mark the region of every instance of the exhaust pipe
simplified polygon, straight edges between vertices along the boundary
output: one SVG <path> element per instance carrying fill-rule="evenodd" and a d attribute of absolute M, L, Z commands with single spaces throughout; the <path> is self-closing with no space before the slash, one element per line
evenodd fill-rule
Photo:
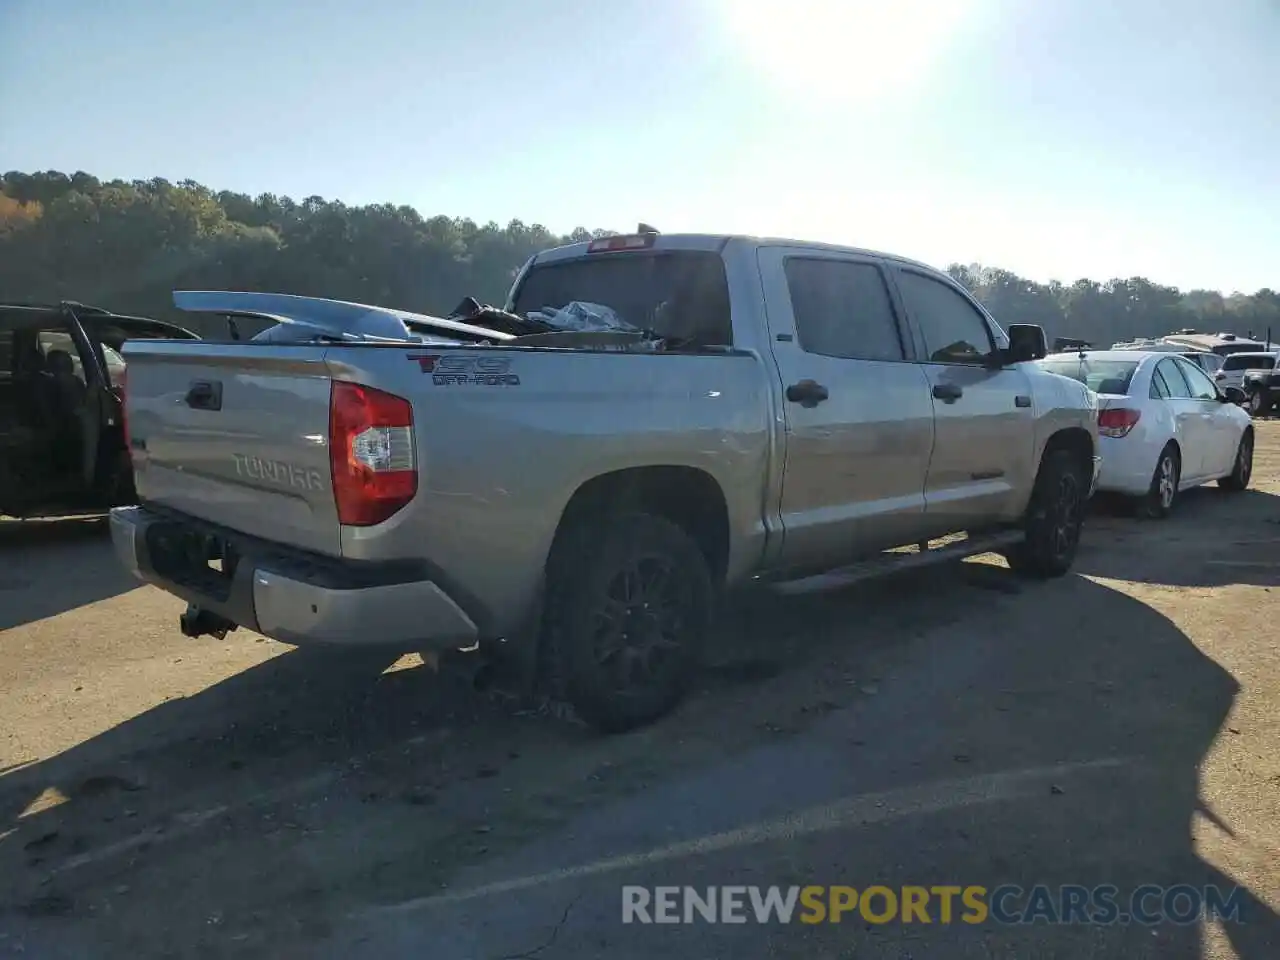
<path fill-rule="evenodd" d="M 179 617 L 180 628 L 183 635 L 190 638 L 197 638 L 208 635 L 220 640 L 230 632 L 239 629 L 237 625 L 223 617 L 200 608 L 194 604 L 188 604 L 186 611 Z"/>

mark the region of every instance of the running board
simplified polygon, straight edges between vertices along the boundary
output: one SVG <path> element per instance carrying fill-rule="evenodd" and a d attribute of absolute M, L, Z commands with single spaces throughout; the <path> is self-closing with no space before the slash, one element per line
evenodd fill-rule
<path fill-rule="evenodd" d="M 1025 533 L 1020 530 L 1008 530 L 971 537 L 959 534 L 908 547 L 887 551 L 866 560 L 819 575 L 774 584 L 771 589 L 782 594 L 806 593 L 836 588 L 906 570 L 962 560 L 968 557 L 1005 550 L 1025 541 Z"/>

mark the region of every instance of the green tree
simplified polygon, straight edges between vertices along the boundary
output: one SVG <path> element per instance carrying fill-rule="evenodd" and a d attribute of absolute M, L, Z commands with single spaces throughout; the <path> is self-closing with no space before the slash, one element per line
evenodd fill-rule
<path fill-rule="evenodd" d="M 85 172 L 13 171 L 0 175 L 0 298 L 10 300 L 80 300 L 123 312 L 172 317 L 171 290 L 181 288 L 266 290 L 371 302 L 436 314 L 447 312 L 466 295 L 500 303 L 520 266 L 537 250 L 606 234 L 580 227 L 561 237 L 541 225 L 512 220 L 504 225 L 440 216 L 424 217 L 408 205 L 378 204 L 354 207 L 313 195 L 300 201 L 266 192 L 258 196 L 214 190 L 188 179 L 174 184 L 164 179 L 103 181 Z M 1141 278 L 1038 283 L 997 267 L 952 264 L 950 276 L 972 291 L 1002 323 L 1040 323 L 1051 336 L 1077 336 L 1100 344 L 1187 327 L 1263 335 L 1269 326 L 1280 337 L 1280 294 L 1269 288 L 1251 294 L 1196 290 L 1185 292 Z"/>

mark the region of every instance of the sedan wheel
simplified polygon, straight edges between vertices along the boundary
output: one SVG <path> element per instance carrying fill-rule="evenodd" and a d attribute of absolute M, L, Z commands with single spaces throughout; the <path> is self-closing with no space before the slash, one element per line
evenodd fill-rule
<path fill-rule="evenodd" d="M 1254 446 L 1254 434 L 1251 427 L 1244 432 L 1239 443 L 1236 456 L 1231 473 L 1219 480 L 1220 487 L 1231 492 L 1241 491 L 1247 488 L 1251 479 L 1253 462 Z"/>
<path fill-rule="evenodd" d="M 1160 519 L 1168 516 L 1172 510 L 1177 498 L 1180 475 L 1179 457 L 1174 447 L 1166 447 L 1162 452 L 1154 472 L 1149 491 L 1140 504 L 1140 512 L 1148 518 Z"/>

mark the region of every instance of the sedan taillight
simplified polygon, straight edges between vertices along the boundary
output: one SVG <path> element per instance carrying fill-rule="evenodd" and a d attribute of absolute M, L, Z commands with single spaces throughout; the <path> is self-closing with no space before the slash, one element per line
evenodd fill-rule
<path fill-rule="evenodd" d="M 1098 419 L 1099 433 L 1103 436 L 1115 438 L 1120 438 L 1126 436 L 1140 420 L 1141 413 L 1138 409 L 1118 407 L 1110 407 L 1099 412 Z"/>

